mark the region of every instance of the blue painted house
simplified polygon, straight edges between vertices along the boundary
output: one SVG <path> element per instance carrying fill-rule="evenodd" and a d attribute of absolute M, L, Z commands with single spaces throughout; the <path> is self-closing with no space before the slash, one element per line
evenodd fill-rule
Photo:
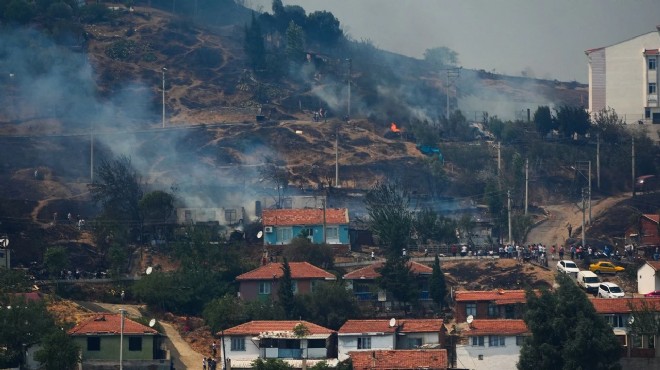
<path fill-rule="evenodd" d="M 345 245 L 349 245 L 349 218 L 347 208 L 333 209 L 329 208 L 325 209 L 305 208 L 307 209 L 277 209 L 263 210 L 262 217 L 262 221 L 264 229 L 264 245 L 288 245 L 294 237 L 306 237 L 316 244 Z"/>

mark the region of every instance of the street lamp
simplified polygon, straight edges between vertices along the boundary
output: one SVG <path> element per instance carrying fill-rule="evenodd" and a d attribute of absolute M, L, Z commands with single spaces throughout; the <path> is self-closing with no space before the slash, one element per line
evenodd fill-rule
<path fill-rule="evenodd" d="M 123 370 L 123 343 L 124 323 L 124 317 L 126 310 L 122 308 L 122 309 L 119 310 L 121 319 L 120 320 L 120 345 L 119 364 L 119 370 Z"/>
<path fill-rule="evenodd" d="M 162 128 L 165 128 L 165 79 L 165 73 L 168 69 L 164 67 L 162 69 Z"/>

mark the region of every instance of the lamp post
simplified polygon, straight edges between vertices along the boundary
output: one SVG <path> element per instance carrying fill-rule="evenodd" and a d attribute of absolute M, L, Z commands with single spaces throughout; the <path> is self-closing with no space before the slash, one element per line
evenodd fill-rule
<path fill-rule="evenodd" d="M 162 128 L 165 128 L 165 79 L 165 73 L 168 69 L 164 67 L 162 69 Z"/>
<path fill-rule="evenodd" d="M 120 311 L 120 344 L 119 365 L 119 370 L 123 370 L 123 343 L 124 323 L 124 317 L 126 310 L 122 308 L 122 309 L 118 310 Z"/>

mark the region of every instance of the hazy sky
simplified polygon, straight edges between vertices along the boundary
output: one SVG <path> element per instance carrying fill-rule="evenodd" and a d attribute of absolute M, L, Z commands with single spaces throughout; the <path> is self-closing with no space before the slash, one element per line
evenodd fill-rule
<path fill-rule="evenodd" d="M 587 61 L 584 50 L 611 45 L 642 34 L 656 30 L 656 25 L 660 25 L 660 0 L 399 0 L 283 0 L 284 5 L 301 5 L 308 13 L 317 10 L 331 11 L 340 21 L 343 29 L 355 40 L 369 39 L 379 48 L 422 59 L 425 50 L 433 47 L 446 46 L 457 52 L 460 64 L 464 67 L 520 76 L 521 71 L 529 68 L 535 77 L 571 81 L 587 82 Z M 246 0 L 247 4 L 271 12 L 271 0 Z"/>

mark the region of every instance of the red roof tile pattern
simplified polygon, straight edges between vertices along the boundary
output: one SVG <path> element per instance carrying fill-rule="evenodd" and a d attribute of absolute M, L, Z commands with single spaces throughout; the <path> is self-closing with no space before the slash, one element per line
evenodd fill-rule
<path fill-rule="evenodd" d="M 652 221 L 657 224 L 658 223 L 660 223 L 660 215 L 656 214 L 643 214 L 643 218 L 644 217 Z"/>
<path fill-rule="evenodd" d="M 443 325 L 443 319 L 407 319 L 402 321 L 402 327 L 400 332 L 407 333 L 435 332 L 440 332 Z"/>
<path fill-rule="evenodd" d="M 388 318 L 381 320 L 347 320 L 337 332 L 341 334 L 378 332 L 381 333 L 394 333 L 397 329 L 398 324 L 394 326 L 390 326 Z"/>
<path fill-rule="evenodd" d="M 528 333 L 529 331 L 524 321 L 522 320 L 499 319 L 485 320 L 479 320 L 475 319 L 469 326 L 462 330 L 461 336 L 467 337 L 472 336 L 495 335 L 500 335 L 504 336 L 509 335 L 519 335 Z"/>
<path fill-rule="evenodd" d="M 377 270 L 383 267 L 384 262 L 377 262 L 370 265 L 353 271 L 347 274 L 342 278 L 347 279 L 355 280 L 359 279 L 367 279 L 372 280 L 377 278 L 381 276 Z M 410 261 L 408 265 L 413 273 L 413 274 L 418 275 L 424 275 L 432 273 L 432 268 L 414 261 Z"/>
<path fill-rule="evenodd" d="M 270 321 L 252 321 L 224 330 L 224 332 L 217 332 L 218 335 L 224 334 L 225 335 L 258 335 L 265 332 L 284 331 L 293 331 L 295 326 L 302 323 L 307 327 L 310 335 L 321 334 L 325 334 L 329 335 L 335 332 L 332 330 L 307 321 L 297 321 L 293 320 L 289 321 L 279 321 L 274 320 Z"/>
<path fill-rule="evenodd" d="M 354 370 L 372 370 L 376 369 L 385 370 L 426 369 L 447 369 L 448 364 L 447 351 L 443 349 L 441 350 L 386 350 L 349 352 L 349 356 L 351 357 Z"/>
<path fill-rule="evenodd" d="M 262 211 L 262 224 L 265 226 L 283 226 L 306 225 L 320 225 L 324 223 L 324 209 L 307 208 L 309 209 L 271 209 Z M 348 209 L 344 208 L 337 209 L 327 208 L 325 211 L 325 223 L 333 225 L 349 223 Z"/>
<path fill-rule="evenodd" d="M 656 55 L 660 54 L 658 49 L 647 49 L 644 51 L 644 55 Z"/>
<path fill-rule="evenodd" d="M 660 270 L 660 261 L 646 261 L 646 264 L 650 265 L 655 271 L 656 271 Z"/>
<path fill-rule="evenodd" d="M 498 304 L 517 303 L 526 303 L 525 290 L 496 290 L 492 291 L 455 291 L 455 302 L 493 301 Z"/>
<path fill-rule="evenodd" d="M 313 279 L 336 280 L 336 277 L 332 274 L 307 262 L 289 262 L 289 266 L 291 271 L 291 275 L 292 279 L 300 280 L 303 279 Z M 277 263 L 273 262 L 240 275 L 235 279 L 239 281 L 252 280 L 261 280 L 278 279 L 283 276 L 282 263 Z"/>
<path fill-rule="evenodd" d="M 638 309 L 645 307 L 650 309 L 654 309 L 658 312 L 660 312 L 660 298 L 642 297 L 637 298 L 618 298 L 614 299 L 602 298 L 590 298 L 591 301 L 597 313 L 604 314 L 629 313 L 633 311 L 631 308 Z"/>
<path fill-rule="evenodd" d="M 72 328 L 67 332 L 71 335 L 110 334 L 115 335 L 120 335 L 121 329 L 121 314 L 94 314 L 94 315 Z M 153 335 L 158 334 L 158 331 L 154 329 L 124 317 L 124 326 L 123 333 L 126 335 Z"/>

